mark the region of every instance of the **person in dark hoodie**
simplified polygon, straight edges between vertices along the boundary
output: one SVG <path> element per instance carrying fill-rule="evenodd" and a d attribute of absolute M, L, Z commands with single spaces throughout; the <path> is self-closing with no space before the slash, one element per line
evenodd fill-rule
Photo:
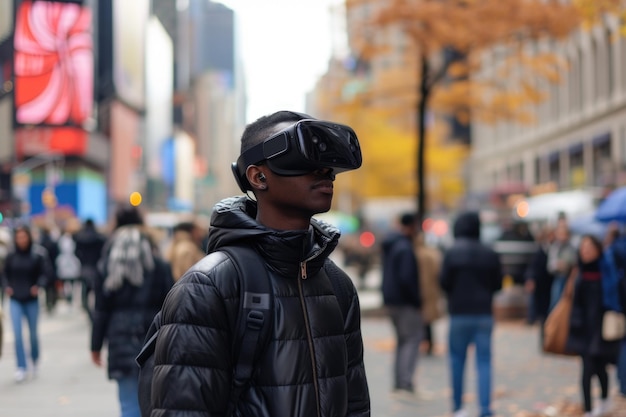
<path fill-rule="evenodd" d="M 75 246 L 74 253 L 79 260 L 81 265 L 80 273 L 81 289 L 81 305 L 87 314 L 90 320 L 93 318 L 92 308 L 89 304 L 89 295 L 93 290 L 94 283 L 97 275 L 97 265 L 102 253 L 106 240 L 106 236 L 97 231 L 93 219 L 86 219 L 81 229 L 73 235 Z"/>
<path fill-rule="evenodd" d="M 382 289 L 383 301 L 391 320 L 395 332 L 396 340 L 394 371 L 394 393 L 402 395 L 413 394 L 415 390 L 413 380 L 417 364 L 420 344 L 422 340 L 423 326 L 421 309 L 422 305 L 420 291 L 418 262 L 414 247 L 414 241 L 417 231 L 417 216 L 413 213 L 404 213 L 399 218 L 399 226 L 398 231 L 393 232 L 385 238 L 382 244 Z"/>
<path fill-rule="evenodd" d="M 351 279 L 328 258 L 339 242 L 339 229 L 311 217 L 329 210 L 332 202 L 334 177 L 337 172 L 358 168 L 362 162 L 357 138 L 349 127 L 319 120 L 306 115 L 289 111 L 280 111 L 261 118 L 247 126 L 241 138 L 241 154 L 233 168 L 236 180 L 245 193 L 252 192 L 255 197 L 239 196 L 227 198 L 217 203 L 212 213 L 208 238 L 208 256 L 191 268 L 177 281 L 164 302 L 154 355 L 154 370 L 150 392 L 152 409 L 171 417 L 197 415 L 224 415 L 276 417 L 366 417 L 370 415 L 370 402 L 364 364 L 358 295 Z M 234 371 L 238 358 L 232 349 L 237 332 L 236 320 L 245 303 L 239 291 L 242 280 L 232 259 L 219 249 L 225 246 L 247 246 L 257 253 L 265 267 L 271 291 L 273 317 L 267 343 L 260 352 L 250 379 L 234 399 Z M 334 292 L 335 283 L 346 289 L 345 304 Z"/>
<path fill-rule="evenodd" d="M 10 313 L 14 334 L 17 368 L 15 374 L 15 381 L 19 383 L 25 380 L 28 368 L 30 368 L 31 376 L 36 376 L 38 361 L 40 356 L 38 331 L 39 303 L 38 299 L 39 289 L 45 287 L 51 273 L 52 267 L 47 257 L 46 249 L 34 243 L 30 229 L 26 226 L 17 226 L 14 231 L 14 240 L 15 250 L 9 253 L 4 266 L 5 292 L 10 297 Z M 31 368 L 27 363 L 27 357 L 23 340 L 22 323 L 25 318 L 29 327 Z"/>
<path fill-rule="evenodd" d="M 481 417 L 492 415 L 491 404 L 491 343 L 493 324 L 492 302 L 494 294 L 502 287 L 502 272 L 498 255 L 480 241 L 480 221 L 479 214 L 475 212 L 466 212 L 459 216 L 454 225 L 454 243 L 445 253 L 440 278 L 440 284 L 447 296 L 450 319 L 449 330 L 449 352 L 453 397 L 453 411 L 455 417 L 463 417 L 467 415 L 467 410 L 463 409 L 463 384 L 465 363 L 468 348 L 472 343 L 475 347 L 478 379 L 478 395 Z"/>

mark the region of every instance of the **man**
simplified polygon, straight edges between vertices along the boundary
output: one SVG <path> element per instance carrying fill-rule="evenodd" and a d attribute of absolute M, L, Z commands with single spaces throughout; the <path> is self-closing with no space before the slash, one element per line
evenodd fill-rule
<path fill-rule="evenodd" d="M 182 222 L 173 227 L 173 237 L 171 246 L 166 257 L 171 266 L 173 278 L 176 281 L 192 266 L 204 257 L 204 252 L 200 249 L 202 244 L 202 237 L 200 237 L 198 231 L 199 227 L 193 222 Z"/>
<path fill-rule="evenodd" d="M 569 229 L 567 224 L 563 218 L 558 223 L 555 230 L 554 239 L 548 249 L 547 269 L 549 273 L 553 275 L 553 280 L 550 295 L 550 301 L 549 310 L 551 311 L 559 300 L 569 276 L 576 264 L 577 260 L 577 253 L 575 248 L 571 242 Z"/>
<path fill-rule="evenodd" d="M 447 296 L 450 317 L 449 330 L 449 351 L 452 379 L 454 417 L 463 417 L 467 415 L 462 402 L 465 361 L 469 345 L 474 343 L 478 378 L 478 395 L 481 417 L 491 416 L 491 339 L 493 327 L 493 318 L 492 303 L 494 293 L 500 289 L 502 284 L 502 272 L 498 255 L 490 248 L 480 242 L 480 218 L 477 212 L 468 212 L 460 215 L 456 221 L 453 230 L 455 241 L 451 248 L 445 252 L 440 279 L 441 286 Z"/>
<path fill-rule="evenodd" d="M 394 370 L 394 393 L 402 395 L 412 395 L 414 391 L 413 377 L 417 366 L 419 349 L 422 337 L 423 325 L 421 310 L 422 305 L 420 292 L 418 263 L 414 248 L 414 240 L 417 230 L 417 216 L 411 212 L 400 215 L 398 231 L 392 232 L 382 243 L 382 290 L 383 300 L 392 322 L 396 338 L 396 344 Z"/>
<path fill-rule="evenodd" d="M 51 314 L 54 310 L 58 300 L 59 286 L 59 278 L 56 272 L 56 261 L 60 253 L 60 250 L 58 245 L 58 241 L 53 238 L 51 230 L 47 227 L 41 227 L 39 243 L 46 250 L 50 267 L 49 271 L 49 275 L 45 288 L 45 301 L 47 312 Z"/>
<path fill-rule="evenodd" d="M 536 234 L 537 245 L 537 249 L 526 272 L 525 290 L 530 294 L 532 302 L 530 303 L 528 308 L 533 310 L 532 316 L 539 321 L 540 333 L 540 349 L 543 350 L 543 341 L 544 325 L 550 309 L 551 290 L 553 281 L 553 276 L 548 270 L 548 251 L 554 236 L 554 232 L 551 228 L 545 227 Z"/>
<path fill-rule="evenodd" d="M 254 249 L 265 263 L 273 299 L 273 325 L 268 342 L 255 365 L 253 374 L 236 401 L 230 397 L 233 390 L 233 371 L 237 358 L 232 352 L 235 323 L 241 309 L 239 290 L 240 281 L 232 260 L 226 256 L 214 264 L 202 261 L 183 275 L 170 292 L 162 308 L 161 327 L 157 335 L 151 391 L 153 409 L 169 416 L 206 415 L 226 415 L 229 409 L 234 409 L 230 415 L 292 417 L 370 416 L 370 403 L 364 366 L 358 297 L 349 277 L 342 272 L 340 278 L 350 289 L 352 296 L 345 320 L 325 266 L 331 262 L 328 257 L 338 243 L 339 230 L 311 218 L 314 214 L 326 212 L 331 206 L 335 173 L 357 168 L 361 165 L 360 149 L 353 131 L 346 126 L 320 121 L 299 113 L 281 111 L 261 118 L 247 126 L 241 138 L 241 154 L 233 169 L 237 181 L 244 192 L 253 192 L 256 201 L 244 196 L 224 199 L 213 210 L 208 241 L 208 253 L 216 252 L 225 246 L 246 245 Z"/>
<path fill-rule="evenodd" d="M 81 305 L 91 320 L 93 317 L 92 309 L 89 304 L 89 294 L 93 291 L 93 287 L 97 274 L 97 264 L 101 256 L 106 241 L 106 237 L 97 231 L 93 219 L 86 219 L 81 230 L 74 234 L 73 238 L 75 242 L 75 254 L 81 264 L 80 281 L 81 279 Z"/>

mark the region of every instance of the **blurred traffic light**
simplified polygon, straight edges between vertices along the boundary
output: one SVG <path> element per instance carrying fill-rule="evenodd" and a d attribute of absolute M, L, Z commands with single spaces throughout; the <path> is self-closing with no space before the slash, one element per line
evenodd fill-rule
<path fill-rule="evenodd" d="M 138 192 L 132 192 L 129 199 L 131 205 L 134 206 L 138 206 L 141 204 L 142 200 L 142 195 Z"/>

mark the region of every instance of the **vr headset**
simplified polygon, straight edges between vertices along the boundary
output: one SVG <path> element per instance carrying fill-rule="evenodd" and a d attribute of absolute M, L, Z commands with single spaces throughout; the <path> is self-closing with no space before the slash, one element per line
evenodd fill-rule
<path fill-rule="evenodd" d="M 303 119 L 247 150 L 240 155 L 237 162 L 233 162 L 231 167 L 236 180 L 243 193 L 253 189 L 245 177 L 248 166 L 264 163 L 277 175 L 286 176 L 296 176 L 303 175 L 322 168 L 331 168 L 334 174 L 359 168 L 363 162 L 359 143 L 356 134 L 350 127 L 335 123 L 313 119 Z"/>

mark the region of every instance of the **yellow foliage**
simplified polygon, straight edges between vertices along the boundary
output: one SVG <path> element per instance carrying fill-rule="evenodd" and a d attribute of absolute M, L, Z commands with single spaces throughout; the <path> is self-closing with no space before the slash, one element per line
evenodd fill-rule
<path fill-rule="evenodd" d="M 324 85 L 317 86 L 318 105 L 331 118 L 352 125 L 361 141 L 364 159 L 363 168 L 337 177 L 337 188 L 357 199 L 401 195 L 410 196 L 417 192 L 416 170 L 418 143 L 415 133 L 419 86 L 424 80 L 429 94 L 426 104 L 431 117 L 438 120 L 438 115 L 454 116 L 464 124 L 475 118 L 492 123 L 505 119 L 523 123 L 532 122 L 537 104 L 546 98 L 546 92 L 538 87 L 546 83 L 536 82 L 537 78 L 548 83 L 560 82 L 562 73 L 567 70 L 563 60 L 553 54 L 524 52 L 529 41 L 566 36 L 581 24 L 581 16 L 592 16 L 593 11 L 581 12 L 579 6 L 585 0 L 574 0 L 578 8 L 567 2 L 538 0 L 345 0 L 348 19 L 349 44 L 353 54 L 373 64 L 366 76 L 336 69 Z M 430 123 L 424 140 L 427 201 L 452 207 L 465 190 L 461 169 L 468 150 L 462 145 L 452 146 L 445 141 L 449 132 L 439 123 Z M 498 57 L 488 63 L 494 71 L 487 73 L 480 71 L 485 51 L 492 51 L 495 46 Z M 448 65 L 434 58 L 441 58 L 445 50 L 454 50 L 461 58 Z M 421 62 L 427 62 L 426 73 L 421 73 Z M 398 43 L 398 34 L 402 35 L 405 42 Z"/>

